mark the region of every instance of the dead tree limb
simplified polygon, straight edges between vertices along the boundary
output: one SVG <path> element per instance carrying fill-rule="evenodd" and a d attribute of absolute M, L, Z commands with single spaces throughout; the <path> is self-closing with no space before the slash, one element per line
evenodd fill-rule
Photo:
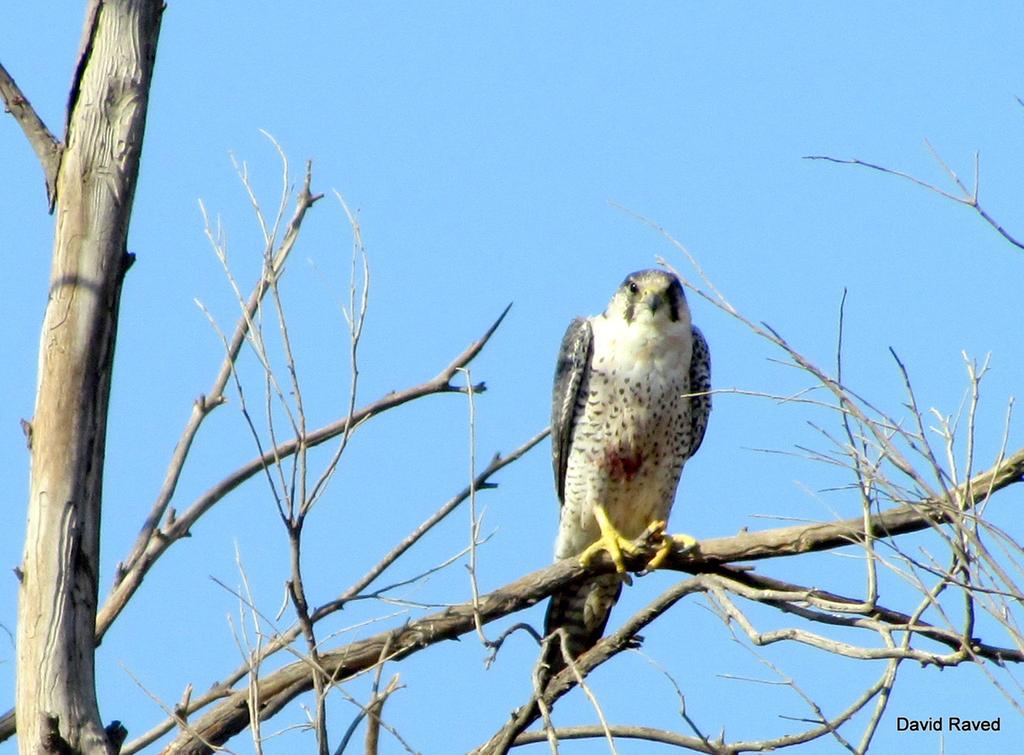
<path fill-rule="evenodd" d="M 475 630 L 477 614 L 484 624 L 536 604 L 556 590 L 596 570 L 611 571 L 615 566 L 604 554 L 585 569 L 576 559 L 568 559 L 526 576 L 506 586 L 468 602 L 413 620 L 403 626 L 321 654 L 320 660 L 325 673 L 340 682 L 373 668 L 381 659 L 382 648 L 389 647 L 388 661 L 400 660 L 434 644 Z M 789 556 L 814 551 L 821 551 L 861 542 L 865 536 L 865 519 L 859 517 L 830 523 L 780 528 L 703 541 L 695 553 L 674 553 L 664 567 L 699 575 L 720 573 L 728 562 Z M 209 744 L 221 745 L 249 724 L 248 690 L 242 689 L 231 693 L 202 717 L 191 721 L 193 732 L 184 732 L 165 749 L 164 753 L 209 753 Z M 941 502 L 925 500 L 889 509 L 871 518 L 868 525 L 880 537 L 930 529 L 946 517 Z M 297 696 L 313 688 L 308 662 L 298 661 L 260 679 L 261 717 L 270 717 Z M 996 467 L 978 475 L 965 484 L 976 502 L 1017 481 L 1024 475 L 1024 448 Z M 627 633 L 610 636 L 578 661 L 582 672 L 625 647 Z M 993 647 L 979 642 L 973 652 L 994 662 L 1024 662 L 1024 654 L 1012 648 Z M 762 589 L 778 589 L 783 583 L 764 578 L 745 577 L 743 573 L 725 568 L 725 577 Z M 554 700 L 574 685 L 571 668 L 563 670 L 548 686 Z M 960 639 L 915 621 L 913 631 L 950 646 Z M 899 624 L 907 622 L 907 615 L 875 606 L 874 618 Z M 797 589 L 842 603 L 855 603 L 852 599 L 806 588 Z M 648 559 L 642 554 L 626 561 L 630 569 L 642 569 Z M 658 612 L 638 619 L 637 628 L 649 622 Z M 683 596 L 665 595 L 666 608 Z M 700 588 L 684 582 L 688 591 Z"/>
<path fill-rule="evenodd" d="M 510 304 L 483 335 L 458 355 L 432 379 L 413 387 L 390 393 L 354 411 L 344 418 L 312 431 L 305 438 L 286 441 L 246 463 L 216 484 L 172 520 L 167 521 L 150 536 L 144 549 L 134 552 L 132 561 L 100 609 L 96 626 L 97 637 L 101 638 L 138 588 L 151 567 L 170 546 L 189 535 L 189 530 L 202 515 L 221 499 L 244 482 L 277 461 L 290 457 L 302 446 L 311 448 L 352 430 L 371 417 L 428 395 L 446 393 L 462 393 L 465 389 L 451 383 L 461 368 L 478 355 L 500 324 L 509 310 Z M 486 388 L 482 384 L 473 388 L 477 393 Z"/>
<path fill-rule="evenodd" d="M 163 4 L 149 0 L 124 0 L 90 4 L 81 52 L 69 108 L 65 149 L 57 171 L 54 141 L 23 101 L 13 109 L 41 157 L 47 180 L 56 172 L 56 194 L 59 198 L 49 296 L 42 329 L 38 390 L 32 425 L 30 491 L 24 557 L 21 569 L 17 637 L 17 713 L 21 752 L 44 752 L 56 745 L 80 753 L 106 753 L 115 751 L 100 719 L 94 680 L 95 624 L 98 592 L 100 517 L 108 405 L 120 296 L 124 275 L 132 261 L 126 243 L 142 147 L 150 86 Z"/>
<path fill-rule="evenodd" d="M 43 170 L 48 202 L 51 213 L 56 199 L 56 182 L 63 146 L 44 123 L 4 66 L 0 63 L 0 97 L 3 101 L 7 111 L 11 113 L 21 127 L 37 157 Z"/>

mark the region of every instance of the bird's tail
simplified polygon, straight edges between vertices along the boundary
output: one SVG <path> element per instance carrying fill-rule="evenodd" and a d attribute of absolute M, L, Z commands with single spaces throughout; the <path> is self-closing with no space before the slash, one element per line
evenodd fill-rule
<path fill-rule="evenodd" d="M 546 643 L 541 657 L 538 675 L 542 689 L 550 678 L 567 666 L 562 642 L 559 636 L 550 636 L 558 629 L 564 630 L 565 648 L 574 659 L 595 645 L 603 635 L 611 610 L 621 593 L 623 577 L 613 573 L 588 578 L 552 595 L 545 615 L 545 635 L 551 638 Z"/>

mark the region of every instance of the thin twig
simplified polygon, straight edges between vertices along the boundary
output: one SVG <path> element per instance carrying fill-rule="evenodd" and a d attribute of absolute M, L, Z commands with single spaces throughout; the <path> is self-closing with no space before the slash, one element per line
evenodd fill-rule
<path fill-rule="evenodd" d="M 844 159 L 819 155 L 807 156 L 803 159 L 825 161 L 840 164 L 859 166 L 904 179 L 954 202 L 971 208 L 987 223 L 997 231 L 1004 239 L 1017 248 L 1024 250 L 1024 244 L 1012 235 L 979 204 L 978 197 L 978 187 L 980 183 L 979 155 L 975 152 L 975 188 L 973 192 L 967 190 L 955 173 L 950 169 L 926 140 L 926 144 L 929 150 L 962 192 L 960 196 L 947 192 L 928 182 L 904 172 L 858 159 Z"/>
<path fill-rule="evenodd" d="M 151 534 L 144 540 L 142 534 L 137 542 L 135 557 L 121 574 L 121 578 L 98 612 L 97 634 L 101 637 L 120 613 L 153 565 L 173 543 L 189 535 L 190 529 L 201 516 L 225 496 L 251 477 L 262 472 L 270 465 L 295 453 L 299 444 L 292 439 L 273 448 L 237 469 L 211 488 L 174 519 L 157 530 L 156 507 L 147 522 Z M 351 430 L 367 419 L 428 395 L 465 392 L 464 388 L 450 384 L 454 375 L 480 353 L 508 312 L 508 307 L 484 334 L 457 356 L 433 378 L 416 386 L 388 394 L 356 411 L 352 415 L 312 431 L 304 440 L 304 446 L 311 448 Z M 473 387 L 478 394 L 486 389 L 482 383 Z"/>
<path fill-rule="evenodd" d="M 477 513 L 476 484 L 476 422 L 474 394 L 472 388 L 472 375 L 470 369 L 466 368 L 461 371 L 464 373 L 467 389 L 469 441 L 469 503 L 470 521 L 469 558 L 467 566 L 470 581 L 471 595 L 474 606 L 478 605 L 479 593 L 477 578 L 477 549 L 481 523 Z M 490 647 L 491 643 L 484 633 L 482 623 L 477 614 L 476 623 L 476 629 L 478 637 L 484 646 Z"/>
<path fill-rule="evenodd" d="M 224 392 L 234 368 L 234 364 L 251 328 L 252 319 L 269 287 L 270 279 L 279 276 L 289 255 L 296 243 L 305 213 L 321 196 L 310 194 L 311 167 L 307 166 L 305 181 L 296 201 L 296 208 L 283 240 L 275 255 L 271 267 L 257 284 L 246 302 L 245 308 L 228 343 L 225 358 L 210 390 L 196 400 L 185 428 L 172 454 L 163 484 L 129 555 L 119 564 L 115 574 L 114 588 L 104 603 L 97 616 L 97 635 L 100 640 L 137 589 L 146 573 L 159 554 L 151 552 L 156 539 L 160 544 L 157 548 L 161 554 L 169 544 L 157 533 L 160 522 L 168 510 L 193 442 L 203 421 L 210 412 L 225 401 Z M 262 470 L 262 465 L 250 471 L 250 476 Z"/>
<path fill-rule="evenodd" d="M 455 495 L 396 546 L 365 575 L 336 599 L 322 606 L 313 613 L 312 620 L 316 622 L 338 611 L 346 604 L 360 595 L 423 536 L 468 498 L 468 487 Z M 246 676 L 249 666 L 247 662 L 224 677 L 202 695 L 192 698 L 184 711 L 184 715 L 191 715 L 234 693 L 233 685 Z M 496 455 L 488 467 L 481 471 L 475 481 L 476 490 L 482 490 L 496 487 L 489 480 L 500 470 L 519 459 L 544 439 L 549 432 L 545 429 L 528 440 L 506 456 Z M 169 719 L 162 722 L 128 744 L 124 750 L 125 754 L 139 751 L 173 729 L 175 722 Z M 301 633 L 301 628 L 297 625 L 285 631 L 278 633 L 269 640 L 259 659 L 260 663 L 274 653 L 287 648 Z"/>

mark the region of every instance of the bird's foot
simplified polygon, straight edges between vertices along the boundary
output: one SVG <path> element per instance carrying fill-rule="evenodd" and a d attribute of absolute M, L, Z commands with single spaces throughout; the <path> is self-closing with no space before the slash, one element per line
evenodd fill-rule
<path fill-rule="evenodd" d="M 644 550 L 642 546 L 624 537 L 616 529 L 602 534 L 601 538 L 590 545 L 578 556 L 583 567 L 589 567 L 592 561 L 602 552 L 607 552 L 614 564 L 618 573 L 622 574 L 626 572 L 623 555 L 632 556 L 640 555 Z"/>
<path fill-rule="evenodd" d="M 594 511 L 602 536 L 585 549 L 579 556 L 582 565 L 588 567 L 595 557 L 602 552 L 607 552 L 616 567 L 616 571 L 620 574 L 626 574 L 626 569 L 623 554 L 633 556 L 640 555 L 645 549 L 643 545 L 626 538 L 616 529 L 601 506 L 596 506 Z"/>
<path fill-rule="evenodd" d="M 698 545 L 698 541 L 690 535 L 684 534 L 679 534 L 669 535 L 664 533 L 664 523 L 661 523 L 661 532 L 662 542 L 656 553 L 646 567 L 646 571 L 652 571 L 660 567 L 668 557 L 671 554 L 677 549 L 684 553 L 695 550 Z"/>

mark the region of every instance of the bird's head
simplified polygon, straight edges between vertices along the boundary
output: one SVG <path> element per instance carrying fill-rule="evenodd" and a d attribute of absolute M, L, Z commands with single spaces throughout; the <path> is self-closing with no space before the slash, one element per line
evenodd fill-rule
<path fill-rule="evenodd" d="M 683 327 L 688 331 L 691 326 L 689 309 L 682 286 L 674 274 L 658 269 L 650 269 L 631 273 L 623 282 L 614 295 L 605 313 L 606 317 L 623 319 L 627 325 L 646 325 L 660 328 Z"/>

